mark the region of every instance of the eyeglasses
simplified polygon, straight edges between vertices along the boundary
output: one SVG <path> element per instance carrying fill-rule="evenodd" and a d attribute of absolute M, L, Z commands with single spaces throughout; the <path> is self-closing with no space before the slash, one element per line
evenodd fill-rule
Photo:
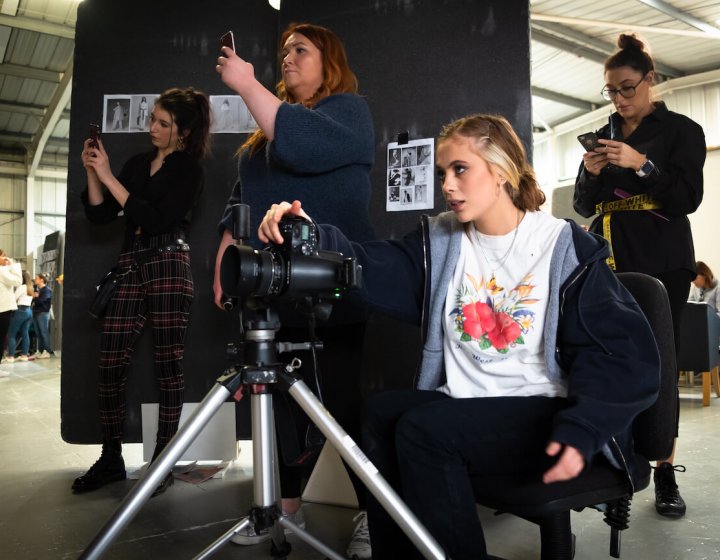
<path fill-rule="evenodd" d="M 614 99 L 617 95 L 619 93 L 623 98 L 628 99 L 634 97 L 636 94 L 636 88 L 646 79 L 647 73 L 633 86 L 623 86 L 618 89 L 611 88 L 606 86 L 601 90 L 601 94 L 603 98 L 610 101 Z"/>

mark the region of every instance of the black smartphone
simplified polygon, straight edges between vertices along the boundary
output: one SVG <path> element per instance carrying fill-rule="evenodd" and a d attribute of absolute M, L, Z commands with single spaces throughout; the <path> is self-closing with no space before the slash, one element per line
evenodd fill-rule
<path fill-rule="evenodd" d="M 91 123 L 89 126 L 89 137 L 91 141 L 89 145 L 92 148 L 99 148 L 98 141 L 100 134 L 100 125 Z"/>
<path fill-rule="evenodd" d="M 597 134 L 594 132 L 590 132 L 581 134 L 577 137 L 578 141 L 582 144 L 586 151 L 593 151 L 597 148 L 603 146 L 599 142 Z"/>
<path fill-rule="evenodd" d="M 228 47 L 235 53 L 235 47 L 234 36 L 233 31 L 230 30 L 224 34 L 220 38 L 220 50 L 224 47 Z"/>

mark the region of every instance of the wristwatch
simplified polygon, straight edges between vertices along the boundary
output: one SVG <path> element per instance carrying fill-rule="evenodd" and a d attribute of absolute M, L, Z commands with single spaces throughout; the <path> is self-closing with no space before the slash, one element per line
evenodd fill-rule
<path fill-rule="evenodd" d="M 647 159 L 643 165 L 635 172 L 639 177 L 643 178 L 649 175 L 656 169 L 655 164 L 651 160 Z"/>

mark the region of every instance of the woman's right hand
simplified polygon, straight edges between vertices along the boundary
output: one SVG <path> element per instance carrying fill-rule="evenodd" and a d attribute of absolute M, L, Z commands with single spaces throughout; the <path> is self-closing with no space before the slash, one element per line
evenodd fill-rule
<path fill-rule="evenodd" d="M 593 151 L 590 151 L 583 154 L 583 164 L 587 172 L 594 176 L 598 176 L 604 167 L 605 167 L 609 164 L 606 154 Z"/>
<path fill-rule="evenodd" d="M 273 204 L 264 217 L 258 229 L 258 237 L 264 243 L 272 242 L 276 244 L 282 244 L 284 240 L 279 229 L 279 223 L 284 216 L 289 214 L 302 217 L 309 221 L 313 221 L 302 209 L 300 201 L 296 200 L 292 203 L 284 202 L 277 204 Z"/>

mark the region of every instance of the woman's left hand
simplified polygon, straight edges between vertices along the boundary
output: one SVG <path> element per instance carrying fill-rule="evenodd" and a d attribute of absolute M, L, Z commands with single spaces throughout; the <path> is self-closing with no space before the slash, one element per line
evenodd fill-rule
<path fill-rule="evenodd" d="M 229 47 L 223 47 L 221 56 L 217 58 L 216 72 L 221 75 L 222 82 L 242 96 L 248 85 L 255 80 L 254 69 L 253 65 L 238 56 Z"/>
<path fill-rule="evenodd" d="M 569 480 L 578 476 L 585 466 L 585 461 L 583 455 L 574 447 L 567 445 L 563 445 L 557 442 L 550 442 L 546 448 L 546 452 L 549 456 L 554 457 L 559 455 L 557 462 L 547 471 L 543 474 L 543 483 L 548 483 Z"/>
<path fill-rule="evenodd" d="M 647 158 L 643 155 L 627 144 L 623 142 L 615 140 L 599 139 L 599 142 L 604 146 L 601 148 L 595 148 L 597 152 L 605 154 L 609 163 L 613 164 L 618 167 L 625 168 L 630 168 L 634 170 L 638 170 L 643 165 Z"/>

